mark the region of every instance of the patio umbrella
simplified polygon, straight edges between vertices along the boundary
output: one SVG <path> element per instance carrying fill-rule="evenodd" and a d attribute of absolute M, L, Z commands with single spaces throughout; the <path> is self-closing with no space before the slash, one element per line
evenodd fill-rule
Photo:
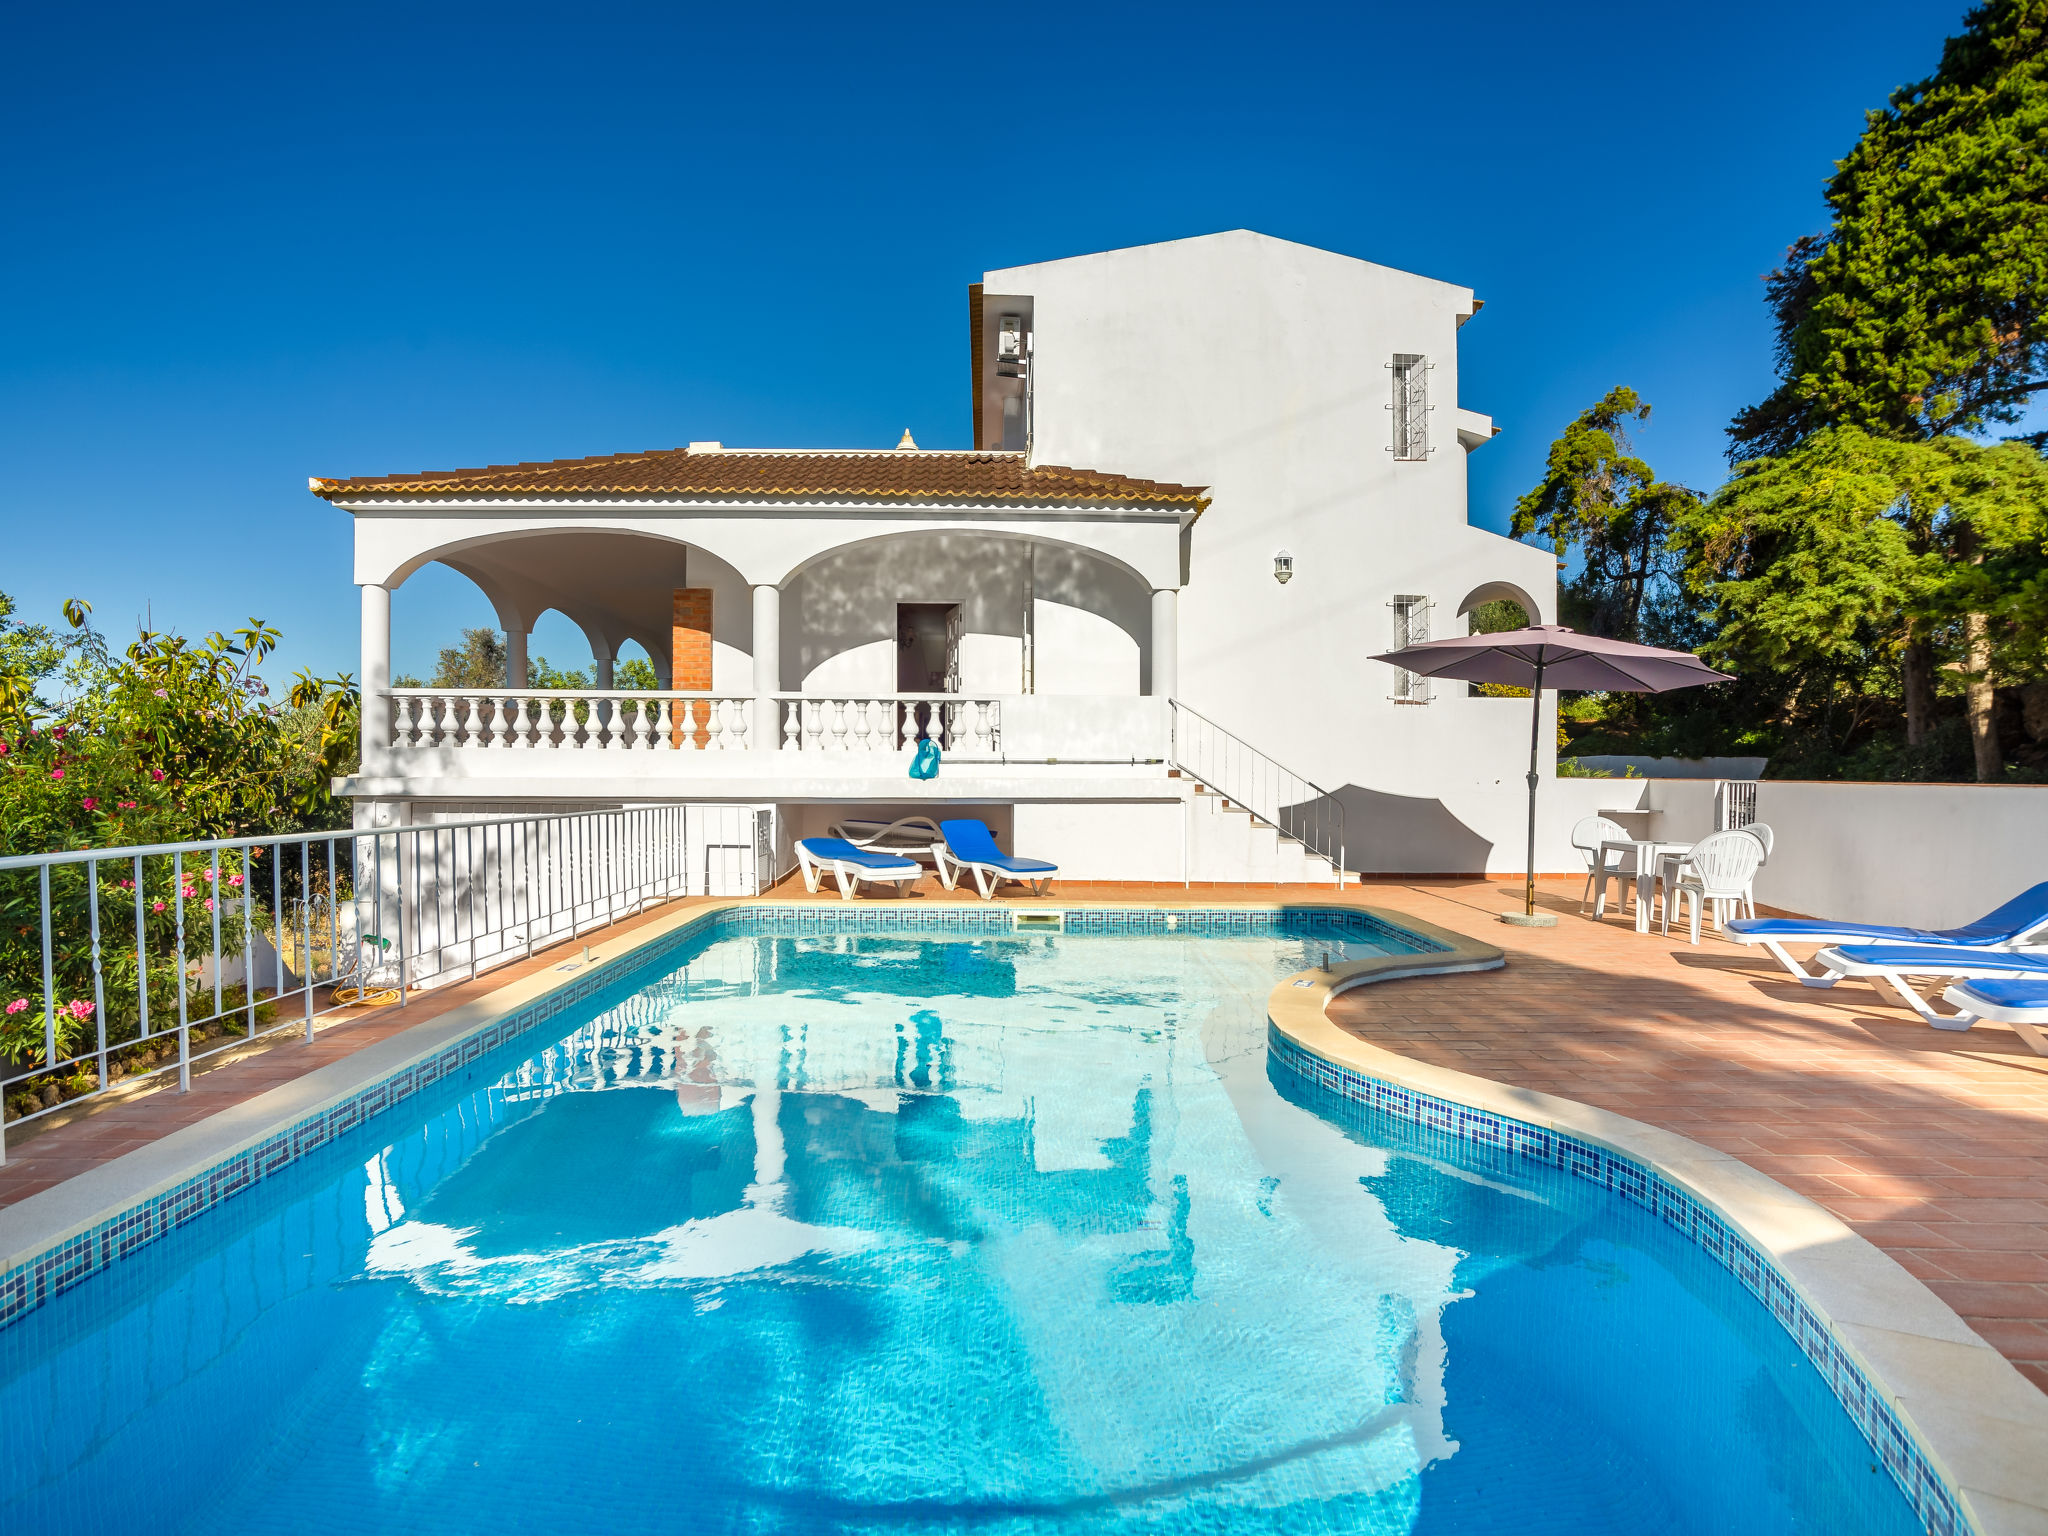
<path fill-rule="evenodd" d="M 1422 642 L 1372 658 L 1424 676 L 1530 688 L 1533 708 L 1528 782 L 1529 804 L 1524 921 L 1535 920 L 1534 879 L 1538 743 L 1541 723 L 1541 692 L 1545 689 L 1655 693 L 1731 680 L 1688 653 L 1580 634 L 1565 626 L 1537 625 L 1519 629 Z"/>

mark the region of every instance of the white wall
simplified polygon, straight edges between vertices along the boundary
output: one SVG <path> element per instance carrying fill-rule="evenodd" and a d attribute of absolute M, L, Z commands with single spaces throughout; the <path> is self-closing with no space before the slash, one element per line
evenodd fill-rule
<path fill-rule="evenodd" d="M 896 604 L 957 602 L 962 608 L 961 683 L 968 693 L 1016 694 L 1021 688 L 1026 545 L 1018 539 L 935 533 L 900 537 L 841 550 L 808 567 L 785 587 L 782 600 L 784 685 L 795 691 L 892 693 L 896 686 Z M 1149 593 L 1128 575 L 1071 547 L 1040 545 L 1034 559 L 1037 692 L 1051 694 L 1137 694 L 1149 642 Z"/>
<path fill-rule="evenodd" d="M 1062 695 L 1041 695 L 1007 697 L 1001 701 L 1003 754 L 1010 758 L 1026 760 L 1053 758 L 1071 762 L 1146 760 L 1163 760 L 1168 753 L 1170 732 L 1166 701 L 1150 697 Z"/>
<path fill-rule="evenodd" d="M 1014 841 L 1003 845 L 1009 852 L 1026 857 L 1043 858 L 1059 864 L 1062 878 L 1077 880 L 1176 882 L 1182 879 L 1182 804 L 1176 801 L 1075 804 L 1019 803 L 1014 808 Z"/>
<path fill-rule="evenodd" d="M 1759 904 L 1812 916 L 1927 927 L 1952 927 L 1972 921 L 2048 876 L 2048 787 L 1765 781 L 1758 786 L 1757 818 L 1774 828 L 1775 850 L 1754 885 Z M 1650 781 L 1661 836 L 1692 837 L 1712 828 L 1712 784 L 1693 781 Z"/>
<path fill-rule="evenodd" d="M 1767 781 L 1758 785 L 1757 818 L 1774 829 L 1774 852 L 1754 885 L 1758 904 L 1809 916 L 1937 928 L 1967 924 L 2048 876 L 2048 787 Z M 1617 786 L 1641 785 L 1652 814 L 1646 835 L 1677 841 L 1694 841 L 1713 830 L 1713 783 L 1706 780 L 1603 781 Z M 1563 783 L 1600 784 L 1596 779 Z"/>
<path fill-rule="evenodd" d="M 1526 865 L 1528 802 L 1526 779 L 1519 773 L 1443 782 L 1431 793 L 1403 796 L 1353 790 L 1341 797 L 1345 807 L 1349 865 L 1368 874 L 1522 874 Z M 1536 867 L 1542 875 L 1584 870 L 1584 859 L 1570 846 L 1570 829 L 1583 817 L 1636 807 L 1643 793 L 1641 781 L 1544 778 L 1538 789 Z"/>
<path fill-rule="evenodd" d="M 1191 530 L 1180 614 L 1179 697 L 1291 769 L 1335 791 L 1348 786 L 1427 801 L 1489 843 L 1506 836 L 1495 777 L 1521 785 L 1528 749 L 1528 708 L 1445 684 L 1426 707 L 1393 703 L 1393 671 L 1367 657 L 1392 645 L 1392 597 L 1412 593 L 1431 598 L 1434 636 L 1460 632 L 1459 605 L 1480 586 L 1512 588 L 1540 621 L 1554 616 L 1555 568 L 1549 553 L 1468 526 L 1464 448 L 1459 441 L 1457 325 L 1474 310 L 1471 290 L 1243 231 L 986 273 L 988 292 L 1032 296 L 1035 321 L 1035 459 L 1210 487 L 1215 500 Z M 1433 455 L 1425 462 L 1395 462 L 1391 448 L 1391 357 L 1398 351 L 1429 357 Z M 1437 862 L 1418 836 L 1386 834 L 1390 858 Z M 1283 587 L 1272 576 L 1275 551 L 1294 555 L 1294 578 Z M 1547 767 L 1554 738 L 1546 699 L 1543 756 Z M 1450 839 L 1469 858 L 1475 843 Z"/>

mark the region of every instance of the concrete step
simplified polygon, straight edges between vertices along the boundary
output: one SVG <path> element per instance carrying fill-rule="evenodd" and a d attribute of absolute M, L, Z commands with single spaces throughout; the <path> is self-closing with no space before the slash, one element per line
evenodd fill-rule
<path fill-rule="evenodd" d="M 1245 808 L 1212 793 L 1189 796 L 1189 874 L 1194 880 L 1283 885 L 1335 885 L 1335 873 L 1328 861 L 1310 852 L 1300 840 L 1249 814 Z"/>

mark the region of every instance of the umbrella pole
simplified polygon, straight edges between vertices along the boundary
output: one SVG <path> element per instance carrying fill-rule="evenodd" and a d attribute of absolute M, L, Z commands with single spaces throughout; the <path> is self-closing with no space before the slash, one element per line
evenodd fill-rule
<path fill-rule="evenodd" d="M 1529 767 L 1527 775 L 1528 795 L 1527 847 L 1525 869 L 1525 916 L 1534 917 L 1536 910 L 1534 881 L 1535 867 L 1536 811 L 1538 781 L 1538 759 L 1541 725 L 1541 696 L 1543 685 L 1544 662 L 1539 651 L 1531 689 L 1532 703 L 1532 723 Z"/>

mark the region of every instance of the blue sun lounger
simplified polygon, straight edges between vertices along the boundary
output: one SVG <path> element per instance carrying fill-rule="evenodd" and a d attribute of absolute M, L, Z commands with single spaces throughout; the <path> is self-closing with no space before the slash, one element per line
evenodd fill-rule
<path fill-rule="evenodd" d="M 1959 1010 L 1955 1018 L 1965 1026 L 1986 1019 L 2009 1024 L 2035 1053 L 2048 1058 L 2048 977 L 2020 979 L 1979 979 L 1960 982 L 1946 989 L 1943 997 Z"/>
<path fill-rule="evenodd" d="M 987 825 L 977 820 L 946 820 L 939 823 L 945 841 L 935 848 L 940 876 L 947 889 L 953 889 L 961 873 L 972 873 L 982 900 L 992 899 L 997 885 L 1006 880 L 1030 885 L 1033 895 L 1041 895 L 1058 871 L 1056 865 L 1044 861 L 1014 857 L 1000 852 Z"/>
<path fill-rule="evenodd" d="M 1788 954 L 1783 945 L 1795 942 L 1824 945 L 1869 945 L 1951 946 L 1979 950 L 2012 949 L 2031 942 L 2048 943 L 2048 881 L 2035 886 L 1969 925 L 1946 930 L 1926 930 L 1917 928 L 1797 918 L 1774 917 L 1737 919 L 1726 925 L 1727 936 L 1740 944 L 1765 946 L 1803 985 L 1831 988 L 1844 973 L 1813 974 Z"/>
<path fill-rule="evenodd" d="M 823 874 L 834 875 L 843 900 L 852 900 L 856 885 L 861 881 L 895 883 L 900 896 L 923 872 L 920 865 L 899 855 L 864 851 L 844 839 L 827 837 L 799 839 L 796 848 L 807 891 L 818 892 Z"/>
<path fill-rule="evenodd" d="M 1834 976 L 1867 978 L 1886 983 L 1908 1007 L 1936 1028 L 1951 1030 L 1968 1030 L 1972 1019 L 1939 1014 L 1906 980 L 1907 976 L 2023 980 L 2048 984 L 2048 956 L 1959 945 L 1868 944 L 1831 947 L 1818 952 L 1814 960 Z"/>

